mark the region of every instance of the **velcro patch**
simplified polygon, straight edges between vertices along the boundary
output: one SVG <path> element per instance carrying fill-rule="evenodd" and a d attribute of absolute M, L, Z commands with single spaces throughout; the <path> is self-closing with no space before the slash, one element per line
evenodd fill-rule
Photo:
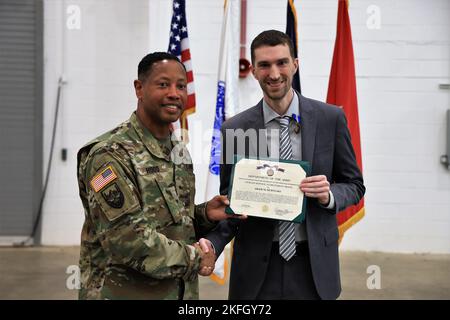
<path fill-rule="evenodd" d="M 110 206 L 114 208 L 119 209 L 123 207 L 124 203 L 124 195 L 117 184 L 118 183 L 113 183 L 113 184 L 103 190 L 101 193 L 103 197 L 108 204 Z"/>
<path fill-rule="evenodd" d="M 90 183 L 95 192 L 98 192 L 111 182 L 118 178 L 117 177 L 117 176 L 112 167 L 113 166 L 108 166 L 97 175 L 91 179 Z"/>

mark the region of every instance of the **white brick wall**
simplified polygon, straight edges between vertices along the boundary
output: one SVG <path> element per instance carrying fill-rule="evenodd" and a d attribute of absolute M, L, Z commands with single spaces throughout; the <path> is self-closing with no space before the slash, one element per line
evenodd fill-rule
<path fill-rule="evenodd" d="M 58 76 L 64 74 L 67 82 L 63 90 L 53 166 L 45 203 L 42 232 L 42 244 L 78 244 L 83 220 L 83 208 L 79 199 L 76 175 L 76 154 L 79 148 L 91 139 L 127 119 L 135 107 L 136 103 L 132 84 L 137 72 L 137 63 L 148 51 L 149 44 L 148 21 L 148 1 L 131 1 L 113 0 L 89 0 L 71 1 L 45 0 L 44 5 L 44 40 L 45 78 L 44 141 L 45 167 L 47 160 L 55 105 Z M 80 9 L 81 29 L 66 29 L 66 20 L 73 15 L 65 13 L 68 5 L 77 5 Z M 68 148 L 68 159 L 65 163 L 61 161 L 60 153 L 62 148 Z"/>
<path fill-rule="evenodd" d="M 348 232 L 342 244 L 343 249 L 403 252 L 450 252 L 450 173 L 438 162 L 445 149 L 445 110 L 449 108 L 449 91 L 440 90 L 437 85 L 449 82 L 450 38 L 450 4 L 447 0 L 415 1 L 362 1 L 349 1 L 355 54 L 364 172 L 367 189 L 366 200 L 366 217 Z M 149 51 L 163 51 L 167 49 L 171 10 L 171 0 L 79 0 L 67 1 L 45 0 L 45 95 L 44 154 L 48 153 L 58 77 L 63 72 L 68 80 L 63 92 L 54 163 L 44 210 L 43 244 L 77 244 L 83 217 L 81 204 L 78 198 L 76 178 L 76 152 L 85 142 L 127 118 L 136 105 L 132 83 L 136 75 L 137 63 Z M 190 149 L 194 152 L 197 181 L 196 202 L 203 201 L 210 140 L 209 130 L 213 124 L 223 0 L 187 0 L 187 15 L 197 99 L 197 112 L 189 118 L 190 123 L 202 129 L 192 133 Z M 302 89 L 306 96 L 325 101 L 336 30 L 337 1 L 296 0 L 299 21 L 300 61 Z M 285 31 L 286 0 L 248 0 L 248 16 L 247 37 L 249 43 L 262 30 L 273 28 Z M 261 92 L 255 80 L 250 76 L 240 82 L 241 110 L 253 105 L 261 98 Z M 81 10 L 81 30 L 68 30 L 65 26 L 67 5 L 77 5 Z M 367 10 L 371 4 L 380 8 L 381 29 L 369 29 L 366 23 L 370 16 Z M 68 162 L 61 162 L 59 155 L 62 147 L 69 148 Z"/>

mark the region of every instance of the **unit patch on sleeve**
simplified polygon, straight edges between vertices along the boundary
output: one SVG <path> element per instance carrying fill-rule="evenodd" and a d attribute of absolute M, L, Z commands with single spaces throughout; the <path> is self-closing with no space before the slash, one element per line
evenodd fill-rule
<path fill-rule="evenodd" d="M 107 204 L 113 208 L 119 209 L 120 207 L 121 209 L 124 204 L 124 195 L 117 184 L 113 182 L 113 184 L 104 189 L 101 193 Z"/>

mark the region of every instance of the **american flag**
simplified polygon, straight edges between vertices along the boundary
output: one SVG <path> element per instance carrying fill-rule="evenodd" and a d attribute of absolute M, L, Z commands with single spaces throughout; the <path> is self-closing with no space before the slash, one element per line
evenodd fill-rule
<path fill-rule="evenodd" d="M 113 170 L 111 166 L 106 167 L 101 173 L 95 176 L 91 181 L 91 185 L 95 192 L 99 191 L 109 183 L 117 178 L 117 176 Z"/>
<path fill-rule="evenodd" d="M 195 112 L 195 95 L 193 74 L 189 44 L 185 10 L 185 0 L 173 0 L 173 11 L 168 52 L 173 54 L 178 57 L 185 66 L 187 71 L 187 87 L 188 97 L 185 109 L 180 119 L 181 129 L 188 130 L 187 116 Z"/>

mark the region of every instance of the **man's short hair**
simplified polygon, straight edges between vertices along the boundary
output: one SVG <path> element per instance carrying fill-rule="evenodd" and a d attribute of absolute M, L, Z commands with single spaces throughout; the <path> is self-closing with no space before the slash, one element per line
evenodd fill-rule
<path fill-rule="evenodd" d="M 182 65 L 184 70 L 186 71 L 186 69 L 183 63 L 174 55 L 170 53 L 166 52 L 156 52 L 148 54 L 144 57 L 143 57 L 138 66 L 138 79 L 142 81 L 145 81 L 149 74 L 150 74 L 153 64 L 163 60 L 172 60 L 176 61 Z"/>
<path fill-rule="evenodd" d="M 277 30 L 269 30 L 261 32 L 252 42 L 251 45 L 251 55 L 252 65 L 255 61 L 255 50 L 263 46 L 267 46 L 286 45 L 289 47 L 290 54 L 293 59 L 295 59 L 294 45 L 293 45 L 292 41 L 288 35 L 284 33 Z"/>

